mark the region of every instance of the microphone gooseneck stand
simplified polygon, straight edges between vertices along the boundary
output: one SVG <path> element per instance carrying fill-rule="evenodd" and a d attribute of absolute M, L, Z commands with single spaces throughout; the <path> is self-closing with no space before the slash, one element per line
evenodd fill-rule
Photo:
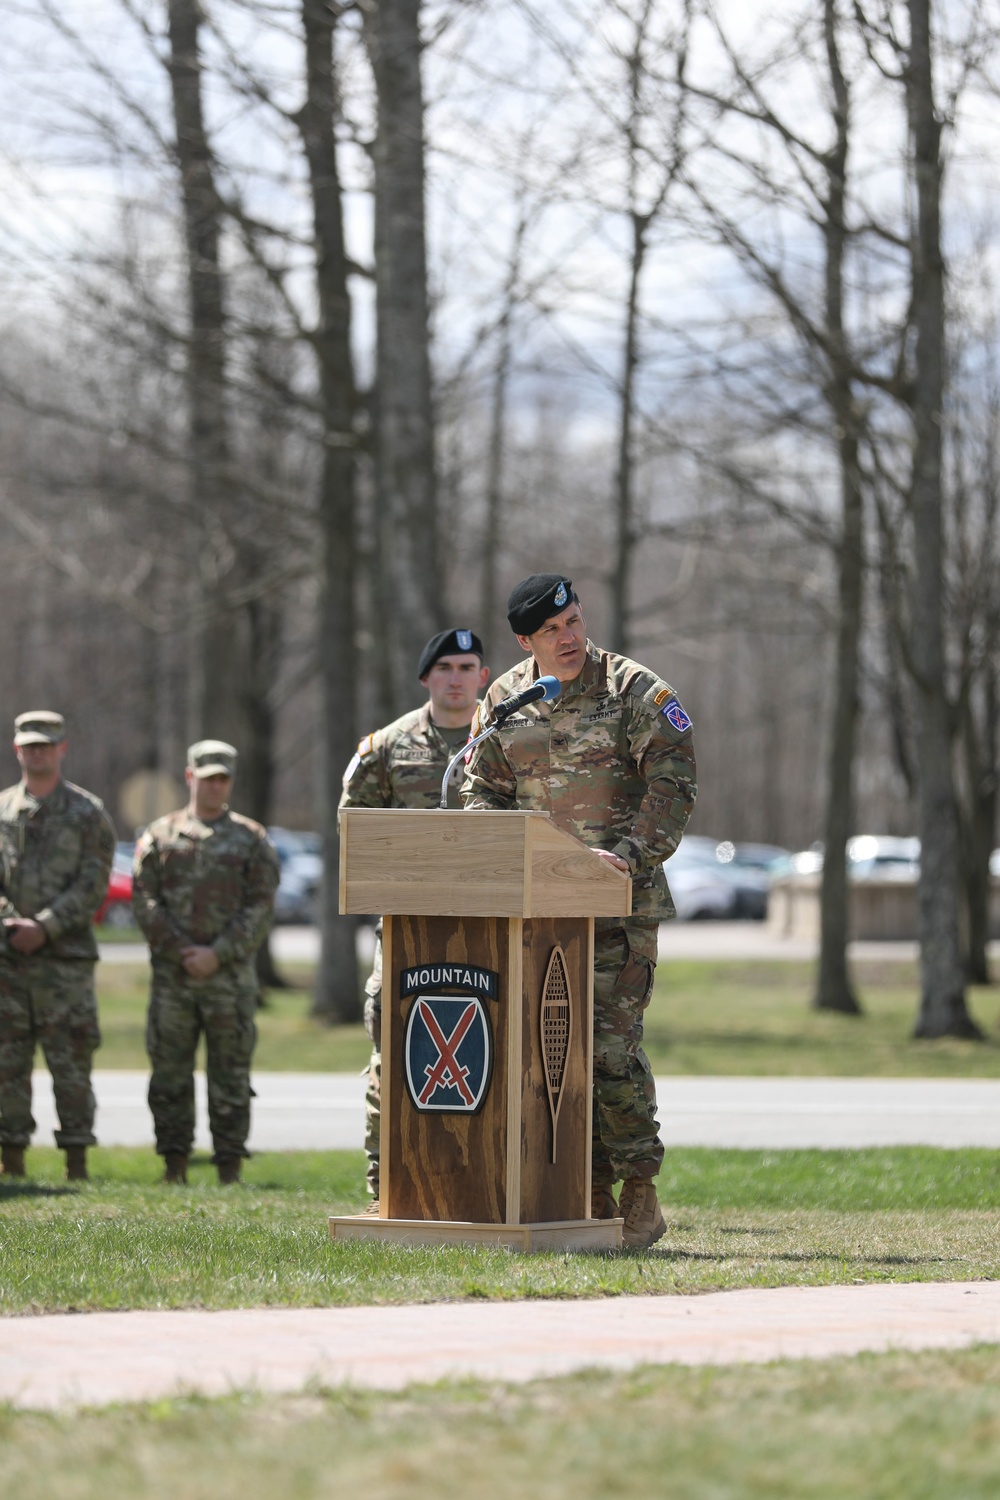
<path fill-rule="evenodd" d="M 441 795 L 437 810 L 447 810 L 447 793 L 450 777 L 459 760 L 468 755 L 473 748 L 494 734 L 508 718 L 528 703 L 540 701 L 551 702 L 560 696 L 562 684 L 555 676 L 547 675 L 537 679 L 531 687 L 502 701 L 493 709 L 494 721 L 488 728 L 466 743 L 449 762 L 442 780 Z"/>

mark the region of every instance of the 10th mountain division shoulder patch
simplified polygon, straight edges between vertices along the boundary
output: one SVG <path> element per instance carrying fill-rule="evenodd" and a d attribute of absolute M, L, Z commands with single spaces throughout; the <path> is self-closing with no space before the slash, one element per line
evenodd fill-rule
<path fill-rule="evenodd" d="M 678 733 L 683 733 L 692 727 L 692 721 L 677 699 L 673 698 L 661 711 L 663 715 Z"/>

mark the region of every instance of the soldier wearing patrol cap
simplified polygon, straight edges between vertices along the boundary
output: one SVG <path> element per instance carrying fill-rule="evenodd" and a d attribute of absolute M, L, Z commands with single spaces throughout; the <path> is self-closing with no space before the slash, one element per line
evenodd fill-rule
<path fill-rule="evenodd" d="M 87 1180 L 86 1149 L 94 1143 L 95 1100 L 91 1085 L 91 1059 L 100 1042 L 93 974 L 98 951 L 91 922 L 107 891 L 116 833 L 99 799 L 62 779 L 61 767 L 68 748 L 63 716 L 47 709 L 20 714 L 15 721 L 14 749 L 22 770 L 22 781 L 0 793 L 0 1151 L 4 1175 L 17 1177 L 25 1174 L 25 1149 L 36 1126 L 31 1112 L 31 1070 L 36 1047 L 40 1043 L 51 1074 L 59 1123 L 55 1144 L 65 1151 L 68 1180 Z"/>
<path fill-rule="evenodd" d="M 152 975 L 146 1044 L 152 1068 L 148 1098 L 154 1121 L 157 1152 L 165 1158 L 165 1182 L 185 1183 L 195 1128 L 193 1065 L 200 1034 L 205 1035 L 209 1120 L 220 1184 L 238 1183 L 250 1125 L 250 1063 L 256 1039 L 255 1013 L 260 996 L 254 956 L 270 925 L 279 872 L 278 857 L 262 826 L 228 809 L 238 758 L 236 748 L 220 740 L 201 740 L 188 749 L 185 775 L 189 790 L 188 806 L 153 822 L 138 841 L 135 856 L 133 906 L 151 949 Z"/>
<path fill-rule="evenodd" d="M 440 632 L 425 644 L 417 665 L 417 676 L 429 695 L 426 704 L 362 739 L 345 773 L 340 808 L 373 807 L 436 808 L 439 804 L 442 778 L 449 761 L 467 740 L 479 694 L 489 680 L 489 668 L 483 664 L 483 643 L 470 629 L 456 628 Z M 373 971 L 366 985 L 365 1024 L 373 1043 L 366 1100 L 366 1152 L 368 1159 L 368 1184 L 375 1212 L 379 1190 L 381 967 L 381 926 L 379 922 Z M 449 786 L 449 806 L 460 807 L 457 785 L 461 775 L 454 773 Z"/>
<path fill-rule="evenodd" d="M 563 685 L 558 700 L 526 705 L 471 754 L 462 793 L 467 808 L 539 808 L 633 880 L 633 916 L 595 921 L 593 1216 L 624 1216 L 623 1240 L 632 1247 L 653 1244 L 666 1230 L 653 1182 L 664 1156 L 658 1133 L 654 1080 L 642 1046 L 642 1016 L 651 996 L 660 918 L 675 916 L 661 863 L 678 845 L 696 796 L 692 726 L 673 689 L 649 669 L 589 642 L 582 610 L 570 579 L 557 573 L 533 575 L 519 583 L 508 599 L 508 621 L 528 658 L 492 684 L 473 725 L 473 734 L 489 724 L 491 705 L 528 687 L 540 675 L 555 675 Z M 625 1179 L 617 1207 L 612 1187 Z"/>

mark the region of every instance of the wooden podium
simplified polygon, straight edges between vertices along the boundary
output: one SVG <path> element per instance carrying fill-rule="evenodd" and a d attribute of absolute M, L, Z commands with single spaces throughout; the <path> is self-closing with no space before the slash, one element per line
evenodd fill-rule
<path fill-rule="evenodd" d="M 630 914 L 632 882 L 539 812 L 354 809 L 341 813 L 341 912 L 383 914 L 383 942 L 380 1216 L 340 1216 L 329 1219 L 331 1238 L 370 1237 L 407 1244 L 488 1244 L 528 1250 L 620 1247 L 622 1220 L 590 1219 L 593 1026 L 593 918 Z"/>

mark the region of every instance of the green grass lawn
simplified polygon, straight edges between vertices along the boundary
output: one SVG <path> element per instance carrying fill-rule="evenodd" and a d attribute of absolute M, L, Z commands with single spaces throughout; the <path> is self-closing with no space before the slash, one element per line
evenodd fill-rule
<path fill-rule="evenodd" d="M 1000 989 L 983 987 L 969 991 L 970 1009 L 987 1035 L 985 1044 L 960 1041 L 914 1042 L 911 1037 L 918 996 L 916 969 L 913 963 L 881 962 L 856 966 L 865 1016 L 856 1019 L 809 1009 L 813 965 L 798 962 L 676 961 L 659 965 L 654 997 L 646 1017 L 645 1046 L 657 1074 L 1000 1077 Z M 254 1065 L 265 1071 L 357 1071 L 363 1067 L 371 1050 L 360 1025 L 328 1029 L 309 1018 L 311 972 L 305 967 L 285 966 L 297 989 L 271 992 L 259 1017 L 260 1038 Z M 141 964 L 100 964 L 97 979 L 104 1042 L 96 1065 L 107 1068 L 144 1068 L 147 1062 L 143 1037 L 149 972 Z"/>
<path fill-rule="evenodd" d="M 413 1387 L 400 1394 L 315 1390 L 294 1397 L 235 1395 L 221 1400 L 181 1399 L 57 1417 L 0 1411 L 4 1492 L 23 1500 L 99 1500 L 109 1495 L 160 1500 L 323 1500 L 363 1494 L 370 1500 L 602 1500 L 643 1496 L 679 1500 L 994 1500 L 1000 1488 L 1000 1351 L 990 1348 L 959 1352 L 887 1355 L 718 1369 L 646 1368 L 626 1374 L 588 1373 L 514 1387 L 470 1382 Z"/>
<path fill-rule="evenodd" d="M 63 1157 L 52 1149 L 31 1148 L 28 1184 L 0 1184 L 0 1312 L 140 1307 L 310 1305 L 546 1296 L 581 1297 L 705 1291 L 724 1288 L 904 1280 L 992 1279 L 1000 1276 L 1000 1160 L 995 1152 L 904 1148 L 850 1152 L 751 1152 L 690 1149 L 670 1151 L 658 1185 L 670 1229 L 650 1252 L 518 1256 L 507 1251 L 449 1247 L 417 1250 L 369 1243 L 333 1244 L 326 1235 L 327 1213 L 353 1211 L 364 1203 L 362 1153 L 263 1154 L 248 1164 L 246 1186 L 222 1191 L 208 1162 L 195 1167 L 190 1187 L 170 1190 L 157 1184 L 161 1164 L 151 1151 L 99 1147 L 90 1153 L 94 1182 L 80 1188 L 62 1183 Z"/>

